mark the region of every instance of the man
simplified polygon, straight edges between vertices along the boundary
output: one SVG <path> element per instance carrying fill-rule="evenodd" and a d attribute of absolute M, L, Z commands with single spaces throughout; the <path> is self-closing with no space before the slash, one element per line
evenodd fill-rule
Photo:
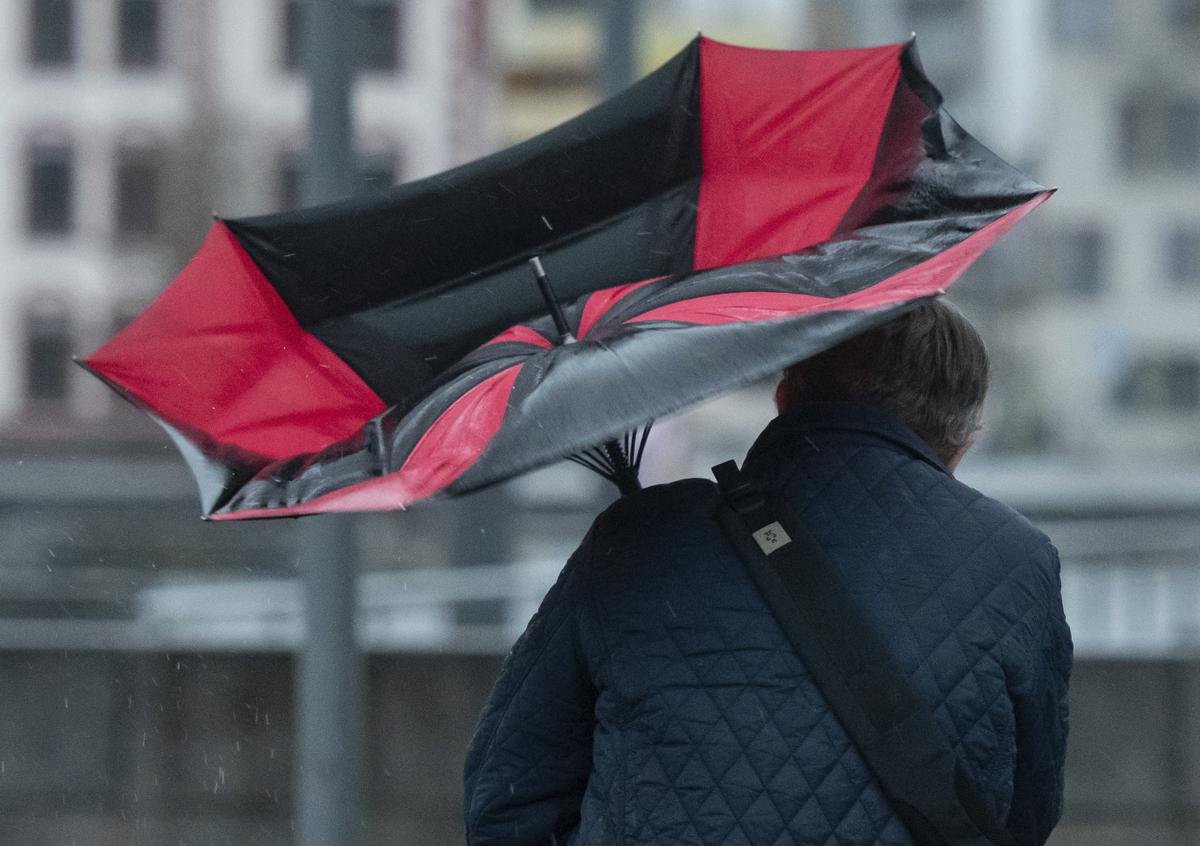
<path fill-rule="evenodd" d="M 913 841 L 801 662 L 713 518 L 719 494 L 710 481 L 686 480 L 625 497 L 599 517 L 508 657 L 467 755 L 465 788 L 467 840 L 472 844 L 909 844 Z M 957 481 L 952 474 L 978 429 L 988 376 L 987 356 L 977 332 L 952 309 L 935 301 L 787 370 L 775 394 L 780 413 L 750 450 L 744 470 L 762 484 L 773 504 L 803 525 L 841 573 L 934 714 L 994 815 L 1021 845 L 1044 843 L 1060 815 L 1072 644 L 1061 606 L 1057 552 L 1047 538 L 1018 514 Z"/>

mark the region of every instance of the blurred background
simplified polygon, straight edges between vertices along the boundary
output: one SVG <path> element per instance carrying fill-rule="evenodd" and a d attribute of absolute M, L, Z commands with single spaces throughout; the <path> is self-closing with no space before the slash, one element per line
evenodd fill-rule
<path fill-rule="evenodd" d="M 780 48 L 836 48 L 902 41 L 915 31 L 926 70 L 966 129 L 1059 194 L 979 262 L 951 295 L 984 332 L 997 374 L 981 440 L 959 476 L 1020 509 L 1055 538 L 1062 552 L 1064 599 L 1077 642 L 1065 815 L 1052 844 L 1200 844 L 1200 170 L 1200 0 L 611 0 L 354 0 L 356 191 L 370 192 L 445 169 L 546 130 L 670 57 L 698 32 L 735 43 Z M 199 244 L 213 212 L 232 217 L 292 208 L 301 203 L 308 120 L 297 0 L 0 0 L 0 518 L 0 842 L 7 844 L 298 844 L 296 661 L 305 644 L 298 523 L 202 524 L 191 477 L 165 435 L 70 361 L 97 348 L 164 288 Z M 364 803 L 353 837 L 363 844 L 461 843 L 461 765 L 466 743 L 503 657 L 589 523 L 616 491 L 567 463 L 460 500 L 353 518 L 344 554 L 358 574 L 357 635 L 365 657 Z M 757 385 L 657 424 L 646 454 L 646 482 L 707 474 L 709 465 L 742 454 L 772 415 L 769 385 Z"/>

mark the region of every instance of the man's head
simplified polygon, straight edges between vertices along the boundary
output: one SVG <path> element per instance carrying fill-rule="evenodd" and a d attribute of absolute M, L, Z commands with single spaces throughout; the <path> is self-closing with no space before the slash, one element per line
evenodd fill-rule
<path fill-rule="evenodd" d="M 961 314 L 939 300 L 924 303 L 896 319 L 790 367 L 785 372 L 776 390 L 776 405 L 781 413 L 814 402 L 849 402 L 875 407 L 895 414 L 928 443 L 952 470 L 971 444 L 979 424 L 988 382 L 988 355 L 979 334 Z"/>

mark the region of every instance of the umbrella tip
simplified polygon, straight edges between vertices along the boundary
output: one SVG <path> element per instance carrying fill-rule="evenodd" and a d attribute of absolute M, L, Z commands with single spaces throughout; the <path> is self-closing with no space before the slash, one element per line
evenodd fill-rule
<path fill-rule="evenodd" d="M 541 277 L 545 277 L 545 272 L 539 256 L 534 256 L 529 259 L 529 263 L 532 267 L 536 276 Z"/>

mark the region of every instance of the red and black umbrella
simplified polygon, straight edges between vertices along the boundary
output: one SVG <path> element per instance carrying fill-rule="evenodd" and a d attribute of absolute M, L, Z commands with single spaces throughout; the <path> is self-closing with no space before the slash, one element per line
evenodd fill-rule
<path fill-rule="evenodd" d="M 941 97 L 921 73 L 912 44 L 843 51 L 783 51 L 742 48 L 702 38 L 627 91 L 545 134 L 475 162 L 373 197 L 262 217 L 218 221 L 185 270 L 144 313 L 84 364 L 159 421 L 179 444 L 200 483 L 204 515 L 224 519 L 399 508 L 435 495 L 464 492 L 563 457 L 620 465 L 638 451 L 637 443 L 595 448 L 664 414 L 762 377 L 888 319 L 946 288 L 1009 227 L 1050 194 L 964 132 L 940 107 Z M 527 264 L 539 256 L 558 298 L 539 288 Z"/>

